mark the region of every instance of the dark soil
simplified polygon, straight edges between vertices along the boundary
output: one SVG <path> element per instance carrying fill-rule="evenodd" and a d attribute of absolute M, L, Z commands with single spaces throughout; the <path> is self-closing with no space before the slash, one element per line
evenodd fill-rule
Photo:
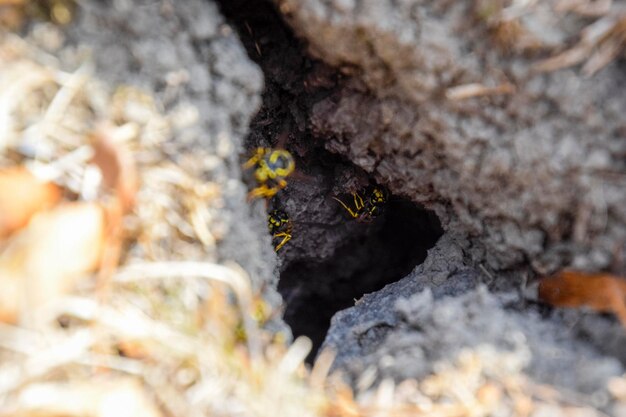
<path fill-rule="evenodd" d="M 293 222 L 293 239 L 279 252 L 280 264 L 279 290 L 286 301 L 285 321 L 290 325 L 295 336 L 306 335 L 314 341 L 314 353 L 324 340 L 332 316 L 339 310 L 352 306 L 357 299 L 405 276 L 424 260 L 428 249 L 432 247 L 443 231 L 435 215 L 397 196 L 390 195 L 383 214 L 368 224 L 355 221 L 332 197 L 340 197 L 347 203 L 352 200 L 351 192 L 361 192 L 374 183 L 362 170 L 346 160 L 324 149 L 324 142 L 309 129 L 309 116 L 314 105 L 324 99 L 332 99 L 344 80 L 338 71 L 306 55 L 304 46 L 284 23 L 272 4 L 265 1 L 225 0 L 220 2 L 222 11 L 238 32 L 250 56 L 263 70 L 266 82 L 262 107 L 251 125 L 246 144 L 249 152 L 260 145 L 287 149 L 296 157 L 297 169 L 287 187 L 268 203 L 268 209 L 279 208 L 285 211 Z M 242 154 L 242 162 L 249 157 Z"/>

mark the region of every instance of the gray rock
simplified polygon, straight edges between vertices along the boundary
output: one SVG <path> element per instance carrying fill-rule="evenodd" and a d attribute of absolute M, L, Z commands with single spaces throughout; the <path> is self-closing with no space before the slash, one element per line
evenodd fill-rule
<path fill-rule="evenodd" d="M 524 371 L 533 380 L 559 387 L 566 392 L 576 392 L 578 401 L 600 407 L 609 406 L 606 384 L 610 377 L 617 376 L 624 372 L 624 367 L 616 358 L 602 354 L 587 333 L 583 335 L 579 327 L 560 317 L 545 321 L 535 310 L 518 311 L 513 305 L 520 295 L 513 293 L 490 293 L 483 284 L 476 286 L 482 279 L 477 271 L 465 268 L 453 270 L 443 284 L 433 285 L 432 273 L 441 273 L 439 268 L 430 269 L 423 264 L 406 278 L 374 294 L 367 295 L 353 307 L 337 313 L 334 317 L 324 346 L 337 352 L 335 367 L 343 370 L 355 385 L 367 370 L 375 370 L 376 379 L 391 378 L 398 382 L 410 378 L 422 378 L 437 370 L 433 367 L 440 362 L 453 362 L 464 349 L 488 346 L 498 352 L 507 352 L 526 365 Z M 607 334 L 619 334 L 619 328 L 605 319 L 594 317 L 599 321 L 595 323 L 599 340 L 607 340 Z M 612 346 L 604 349 L 605 353 L 616 355 L 617 335 Z M 429 257 L 438 257 L 437 250 L 443 249 L 441 245 L 430 253 Z"/>
<path fill-rule="evenodd" d="M 462 265 L 462 254 L 459 247 L 447 236 L 443 236 L 434 248 L 430 250 L 427 259 L 405 278 L 374 293 L 366 295 L 356 302 L 355 306 L 337 313 L 332 319 L 330 328 L 322 349 L 327 347 L 336 351 L 335 367 L 340 368 L 356 361 L 374 352 L 384 343 L 389 332 L 393 332 L 402 320 L 393 307 L 400 298 L 419 293 L 426 289 L 431 289 L 430 296 L 436 299 L 446 296 L 463 294 L 475 286 L 480 280 L 479 273 Z"/>

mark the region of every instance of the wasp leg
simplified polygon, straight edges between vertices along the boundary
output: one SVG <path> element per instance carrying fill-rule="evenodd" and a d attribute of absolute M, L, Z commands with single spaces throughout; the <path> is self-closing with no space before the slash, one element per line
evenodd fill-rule
<path fill-rule="evenodd" d="M 355 206 L 356 210 L 358 211 L 360 210 L 364 207 L 364 203 L 362 198 L 356 191 L 353 195 Z"/>
<path fill-rule="evenodd" d="M 267 198 L 271 198 L 281 190 L 287 186 L 287 181 L 281 179 L 273 186 L 268 188 L 267 184 L 260 185 L 248 193 L 248 201 L 254 200 L 254 199 L 263 197 Z"/>
<path fill-rule="evenodd" d="M 267 192 L 268 188 L 265 184 L 255 188 L 248 193 L 247 200 L 251 201 L 257 198 L 263 197 Z"/>
<path fill-rule="evenodd" d="M 335 200 L 340 203 L 343 208 L 354 218 L 357 218 L 358 216 L 352 209 L 347 206 L 344 202 L 339 199 L 335 197 L 331 197 Z"/>
<path fill-rule="evenodd" d="M 287 186 L 287 181 L 285 179 L 281 178 L 280 178 L 276 187 L 279 191 Z"/>
<path fill-rule="evenodd" d="M 264 184 L 254 189 L 248 193 L 248 201 L 251 201 L 257 198 L 269 198 L 275 195 L 279 190 L 277 187 L 271 187 L 271 188 Z"/>
<path fill-rule="evenodd" d="M 364 213 L 363 213 L 357 218 L 357 222 L 362 223 L 371 223 L 374 219 L 374 217 L 371 212 L 366 212 Z"/>
<path fill-rule="evenodd" d="M 255 165 L 261 160 L 265 153 L 265 149 L 258 147 L 255 153 L 243 166 L 244 169 L 248 169 L 253 167 Z"/>
<path fill-rule="evenodd" d="M 278 233 L 273 236 L 275 238 L 279 237 L 283 237 L 282 241 L 276 246 L 275 251 L 278 252 L 292 237 L 292 235 L 286 232 L 280 232 L 282 233 Z"/>

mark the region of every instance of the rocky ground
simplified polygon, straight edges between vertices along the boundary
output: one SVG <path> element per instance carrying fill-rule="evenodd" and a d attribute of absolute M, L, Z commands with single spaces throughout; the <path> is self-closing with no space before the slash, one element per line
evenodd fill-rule
<path fill-rule="evenodd" d="M 261 112 L 251 126 L 250 145 L 275 144 L 279 132 L 289 132 L 286 147 L 298 155 L 305 179 L 296 179 L 276 201 L 301 223 L 294 243 L 282 253 L 280 286 L 288 304 L 286 319 L 297 334 L 315 335 L 312 322 L 329 300 L 347 293 L 346 280 L 352 285 L 351 299 L 374 290 L 362 269 L 376 275 L 380 285 L 405 278 L 357 301 L 355 306 L 335 314 L 325 345 L 338 350 L 337 366 L 357 379 L 370 366 L 378 370 L 379 377 L 405 378 L 430 373 L 436 361 L 451 357 L 464 347 L 488 344 L 504 351 L 529 352 L 528 373 L 537 380 L 581 393 L 598 407 L 607 406 L 600 391 L 607 377 L 624 372 L 623 329 L 611 318 L 571 312 L 554 312 L 537 302 L 532 289 L 534 278 L 568 267 L 591 271 L 607 270 L 624 276 L 626 247 L 624 110 L 625 106 L 623 61 L 617 60 L 590 76 L 590 65 L 545 72 L 546 62 L 593 20 L 570 13 L 555 12 L 554 3 L 504 11 L 487 2 L 434 3 L 413 1 L 395 2 L 283 1 L 275 4 L 299 40 L 283 46 L 290 33 L 272 20 L 264 7 L 225 5 L 226 16 L 236 25 L 251 57 L 261 65 L 268 83 Z M 344 195 L 374 182 L 386 186 L 408 209 L 391 208 L 379 222 L 364 227 L 336 214 L 342 210 L 323 199 L 330 195 Z M 440 234 L 439 221 L 445 233 L 422 265 L 423 252 L 403 253 L 409 247 L 431 247 Z M 381 272 L 373 266 L 386 262 L 405 266 L 395 274 Z M 414 220 L 424 208 L 436 214 L 437 220 Z M 394 219 L 400 223 L 390 239 L 377 243 L 393 226 Z M 347 301 L 337 301 L 334 308 L 346 307 Z M 293 50 L 306 50 L 304 59 Z M 601 60 L 590 51 L 588 59 Z"/>
<path fill-rule="evenodd" d="M 626 76 L 623 52 L 625 15 L 618 1 L 605 10 L 591 8 L 592 2 L 516 2 L 472 1 L 236 0 L 140 1 L 82 2 L 72 22 L 61 31 L 65 46 L 50 51 L 70 68 L 82 50 L 90 50 L 96 76 L 111 85 L 127 84 L 150 92 L 171 124 L 171 136 L 158 145 L 159 157 L 200 181 L 217 185 L 221 196 L 209 205 L 208 235 L 182 228 L 150 235 L 171 243 L 156 243 L 157 259 L 234 262 L 243 267 L 270 306 L 283 309 L 282 321 L 277 314 L 265 324 L 271 332 L 312 338 L 311 363 L 321 346 L 336 351 L 334 366 L 356 390 L 448 375 L 462 380 L 474 365 L 490 378 L 512 381 L 519 374 L 536 386 L 550 385 L 556 399 L 554 413 L 581 406 L 592 415 L 625 415 L 624 402 L 618 403 L 608 381 L 626 372 L 626 332 L 614 316 L 585 309 L 555 309 L 536 299 L 537 278 L 568 268 L 626 276 Z M 297 167 L 284 190 L 270 201 L 246 201 L 246 193 L 257 184 L 241 164 L 260 146 L 286 148 L 295 158 Z M 383 213 L 367 224 L 353 220 L 333 197 L 350 203 L 353 191 L 363 192 L 376 184 L 389 192 Z M 293 238 L 276 255 L 266 225 L 268 210 L 283 209 L 293 221 Z M 126 254 L 129 261 L 145 258 L 147 250 L 139 243 Z M 148 206 L 154 194 L 138 192 L 138 207 Z M 159 176 L 146 177 L 146 189 L 158 188 Z"/>

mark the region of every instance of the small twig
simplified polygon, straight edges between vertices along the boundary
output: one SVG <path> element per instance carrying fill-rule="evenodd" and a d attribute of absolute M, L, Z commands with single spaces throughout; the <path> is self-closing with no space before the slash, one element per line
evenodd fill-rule
<path fill-rule="evenodd" d="M 144 376 L 146 372 L 146 368 L 142 362 L 137 360 L 117 356 L 91 353 L 83 358 L 80 358 L 75 361 L 78 364 L 98 368 L 104 368 L 121 372 L 128 374 L 140 376 Z"/>
<path fill-rule="evenodd" d="M 312 346 L 311 340 L 305 337 L 299 337 L 292 344 L 278 366 L 279 371 L 289 374 L 293 374 L 304 361 L 311 350 Z"/>
<path fill-rule="evenodd" d="M 495 279 L 495 277 L 482 265 L 484 264 L 479 264 L 479 267 L 481 270 L 490 280 L 488 283 L 488 284 L 492 283 Z"/>
<path fill-rule="evenodd" d="M 47 131 L 50 126 L 57 123 L 64 115 L 68 106 L 70 105 L 75 96 L 81 88 L 89 79 L 90 66 L 85 63 L 66 80 L 62 82 L 62 86 L 57 93 L 49 105 L 47 110 L 40 124 L 41 128 L 41 132 L 44 137 L 47 136 Z"/>
<path fill-rule="evenodd" d="M 516 90 L 514 85 L 510 83 L 506 83 L 493 87 L 488 87 L 478 83 L 467 84 L 461 85 L 447 89 L 445 96 L 450 100 L 461 100 L 476 97 L 509 94 L 513 94 Z"/>

